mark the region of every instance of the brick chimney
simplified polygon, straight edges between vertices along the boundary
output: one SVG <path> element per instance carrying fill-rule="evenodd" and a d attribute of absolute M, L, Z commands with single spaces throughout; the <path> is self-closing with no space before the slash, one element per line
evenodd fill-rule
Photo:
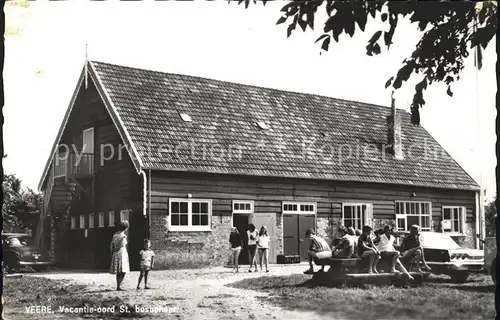
<path fill-rule="evenodd" d="M 394 92 L 391 95 L 391 115 L 387 118 L 388 128 L 388 143 L 391 149 L 391 153 L 394 154 L 395 158 L 399 160 L 403 159 L 402 144 L 401 126 L 401 122 L 400 115 L 396 111 L 395 100 L 393 96 Z"/>

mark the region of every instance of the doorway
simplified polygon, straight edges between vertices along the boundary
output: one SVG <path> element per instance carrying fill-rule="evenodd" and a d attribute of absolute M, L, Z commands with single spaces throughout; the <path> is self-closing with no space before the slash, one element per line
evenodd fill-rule
<path fill-rule="evenodd" d="M 239 257 L 238 262 L 241 265 L 249 264 L 248 247 L 247 245 L 248 241 L 247 237 L 247 233 L 249 222 L 249 217 L 251 217 L 247 214 L 233 214 L 233 227 L 236 227 L 242 237 L 244 245 L 243 244 L 242 250 Z"/>
<path fill-rule="evenodd" d="M 300 261 L 307 260 L 308 256 L 309 242 L 305 237 L 305 232 L 309 229 L 316 230 L 316 222 L 315 215 L 303 214 L 283 214 L 284 240 L 284 255 L 300 255 Z"/>

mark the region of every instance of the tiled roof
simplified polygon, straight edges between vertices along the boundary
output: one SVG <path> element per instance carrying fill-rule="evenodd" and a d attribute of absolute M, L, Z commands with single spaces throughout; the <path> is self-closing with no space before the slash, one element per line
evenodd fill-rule
<path fill-rule="evenodd" d="M 382 146 L 387 144 L 387 118 L 391 108 L 321 96 L 238 84 L 191 76 L 151 71 L 98 62 L 90 62 L 102 87 L 107 93 L 130 137 L 145 169 L 151 169 L 265 176 L 289 177 L 396 184 L 455 189 L 478 189 L 476 182 L 443 149 L 423 127 L 411 125 L 408 112 L 397 110 L 401 116 L 404 159 L 398 160 L 392 155 L 381 151 Z M 184 122 L 181 116 L 184 112 L 192 118 L 192 122 Z M 264 131 L 256 124 L 263 121 L 270 128 Z M 159 149 L 167 151 L 160 154 Z"/>

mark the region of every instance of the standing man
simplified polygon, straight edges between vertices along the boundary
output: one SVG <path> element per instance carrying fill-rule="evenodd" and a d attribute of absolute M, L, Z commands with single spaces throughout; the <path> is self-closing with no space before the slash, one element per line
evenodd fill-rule
<path fill-rule="evenodd" d="M 305 233 L 307 239 L 308 237 L 311 241 L 311 245 L 308 253 L 308 257 L 310 268 L 303 273 L 306 274 L 314 274 L 313 262 L 314 258 L 323 259 L 332 258 L 332 252 L 329 246 L 325 240 L 315 235 L 314 230 L 310 229 Z M 323 264 L 320 271 L 324 271 L 324 266 Z"/>

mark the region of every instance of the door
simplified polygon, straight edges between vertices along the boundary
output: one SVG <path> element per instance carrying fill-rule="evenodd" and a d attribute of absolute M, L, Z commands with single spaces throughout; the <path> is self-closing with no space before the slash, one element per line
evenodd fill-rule
<path fill-rule="evenodd" d="M 240 264 L 249 264 L 248 247 L 247 243 L 248 243 L 247 235 L 249 216 L 246 214 L 233 214 L 233 226 L 237 228 L 241 236 L 242 236 L 244 245 L 240 254 L 238 262 Z"/>
<path fill-rule="evenodd" d="M 252 222 L 255 226 L 258 231 L 260 231 L 261 226 L 266 226 L 270 237 L 269 261 L 269 263 L 276 263 L 277 257 L 277 247 L 276 224 L 276 213 L 254 213 L 251 217 Z"/>
<path fill-rule="evenodd" d="M 299 255 L 299 246 L 298 223 L 297 214 L 283 214 L 284 242 L 284 255 Z"/>
<path fill-rule="evenodd" d="M 310 229 L 316 230 L 315 223 L 315 215 L 295 214 L 283 214 L 284 240 L 284 255 L 299 255 L 301 260 L 305 260 L 308 256 L 307 254 L 310 244 L 309 240 L 305 238 L 305 232 Z"/>
<path fill-rule="evenodd" d="M 315 221 L 315 215 L 309 215 L 297 214 L 298 222 L 298 238 L 300 243 L 299 246 L 299 253 L 301 261 L 308 259 L 308 253 L 310 245 L 310 240 L 305 237 L 305 234 L 307 230 L 311 229 L 315 231 L 316 230 Z"/>

